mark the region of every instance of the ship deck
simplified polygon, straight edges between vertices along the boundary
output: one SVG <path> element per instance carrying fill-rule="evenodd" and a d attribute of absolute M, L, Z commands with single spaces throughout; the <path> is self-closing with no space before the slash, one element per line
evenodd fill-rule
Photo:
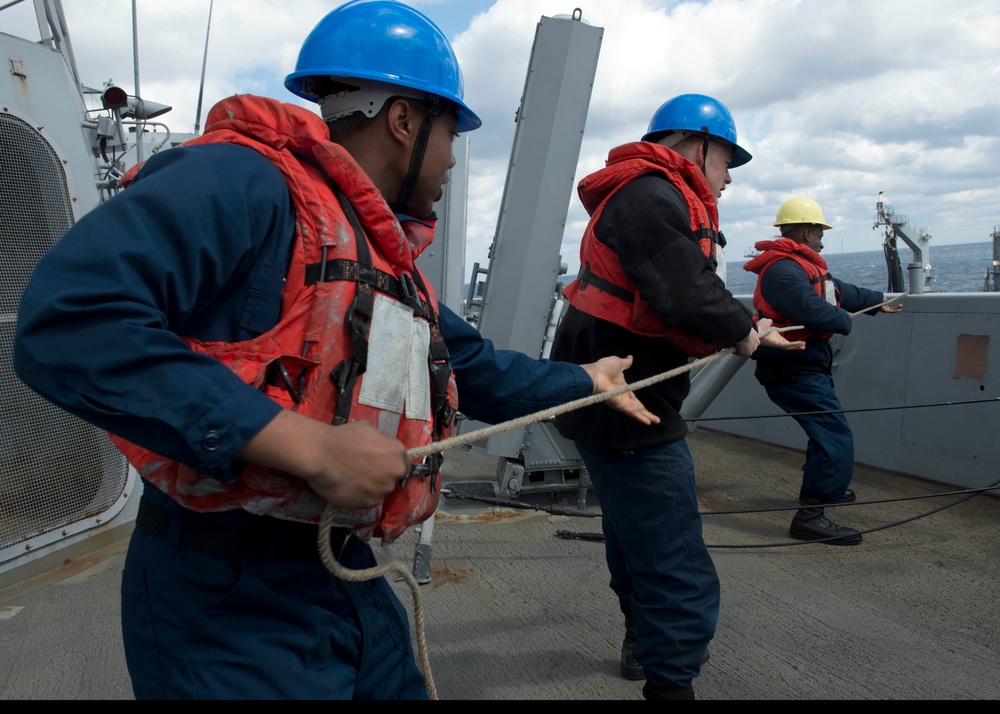
<path fill-rule="evenodd" d="M 788 540 L 787 523 L 798 491 L 801 452 L 701 428 L 689 437 L 697 471 L 705 534 L 722 581 L 722 609 L 711 657 L 694 685 L 700 700 L 999 700 L 1000 590 L 995 558 L 1000 551 L 1000 499 L 990 495 L 936 497 L 955 488 L 859 465 L 853 482 L 860 502 L 839 508 L 834 520 L 870 531 L 858 547 L 836 547 Z M 599 506 L 591 490 L 584 504 L 587 517 L 549 512 L 580 505 L 580 490 L 521 497 L 534 508 L 508 508 L 455 497 L 443 501 L 431 532 L 430 580 L 417 588 L 433 682 L 440 700 L 641 700 L 642 682 L 624 680 L 617 672 L 623 622 L 608 583 L 602 543 L 585 536 L 600 533 Z M 118 630 L 118 587 L 126 543 L 122 542 L 0 593 L 0 700 L 117 700 L 132 698 Z M 453 490 L 487 491 L 495 479 L 496 459 L 463 449 L 447 453 L 442 482 Z M 415 529 L 379 552 L 382 563 L 397 560 L 411 567 L 419 534 Z M 405 580 L 390 576 L 414 622 L 414 597 Z M 560 538 L 567 530 L 584 538 Z"/>

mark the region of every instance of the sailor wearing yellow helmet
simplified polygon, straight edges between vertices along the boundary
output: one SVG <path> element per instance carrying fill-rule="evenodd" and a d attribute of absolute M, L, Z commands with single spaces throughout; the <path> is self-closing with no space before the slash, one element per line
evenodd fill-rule
<path fill-rule="evenodd" d="M 863 541 L 860 531 L 834 523 L 825 515 L 825 504 L 851 502 L 857 497 L 850 487 L 853 474 L 854 450 L 853 434 L 837 397 L 832 372 L 833 354 L 830 342 L 834 334 L 849 335 L 853 323 L 852 314 L 885 303 L 885 294 L 839 280 L 830 274 L 826 261 L 821 256 L 824 232 L 832 229 L 816 200 L 807 197 L 793 197 L 781 204 L 773 225 L 780 229 L 780 236 L 754 245 L 761 254 L 745 263 L 744 269 L 758 275 L 752 303 L 759 316 L 772 319 L 774 327 L 802 326 L 783 335 L 790 340 L 805 340 L 806 348 L 801 351 L 776 350 L 764 345 L 751 357 L 756 361 L 755 376 L 773 403 L 794 417 L 808 438 L 799 496 L 800 506 L 790 524 L 789 534 L 798 540 L 819 541 L 832 545 L 857 545 Z M 902 307 L 882 305 L 881 312 L 898 313 Z"/>

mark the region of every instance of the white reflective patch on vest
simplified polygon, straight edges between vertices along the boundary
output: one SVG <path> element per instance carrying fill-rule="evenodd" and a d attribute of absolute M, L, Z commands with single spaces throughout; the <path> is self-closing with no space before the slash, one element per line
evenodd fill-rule
<path fill-rule="evenodd" d="M 410 358 L 409 367 L 407 372 L 406 417 L 413 420 L 430 421 L 431 417 L 429 364 L 430 338 L 429 324 L 424 320 L 414 317 L 411 321 Z"/>
<path fill-rule="evenodd" d="M 826 301 L 830 304 L 835 306 L 837 305 L 835 289 L 835 283 L 831 280 L 825 280 L 825 293 Z"/>
<path fill-rule="evenodd" d="M 368 337 L 368 361 L 359 394 L 359 403 L 401 415 L 405 408 L 407 418 L 430 421 L 430 401 L 428 367 L 428 356 L 430 337 L 429 326 L 425 321 L 415 318 L 409 306 L 380 294 L 375 296 L 373 315 Z"/>
<path fill-rule="evenodd" d="M 724 250 L 720 247 L 716 245 L 716 259 L 717 261 L 716 274 L 723 283 L 723 284 L 727 284 L 727 264 Z"/>

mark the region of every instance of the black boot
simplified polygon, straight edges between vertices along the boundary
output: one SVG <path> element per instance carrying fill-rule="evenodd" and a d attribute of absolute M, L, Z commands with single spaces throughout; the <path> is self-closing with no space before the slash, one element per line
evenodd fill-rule
<path fill-rule="evenodd" d="M 643 667 L 637 661 L 634 657 L 634 650 L 637 640 L 632 619 L 626 619 L 626 629 L 621 651 L 620 666 L 621 675 L 625 678 L 631 680 L 641 680 L 645 678 Z M 706 649 L 700 663 L 703 666 L 710 660 L 710 652 Z"/>
<path fill-rule="evenodd" d="M 631 680 L 640 680 L 645 678 L 643 667 L 635 660 L 633 652 L 637 641 L 632 619 L 626 619 L 626 629 L 621 651 L 620 668 L 621 675 L 625 678 Z"/>
<path fill-rule="evenodd" d="M 789 531 L 790 536 L 796 539 L 810 541 L 821 540 L 830 545 L 856 545 L 862 542 L 862 534 L 855 529 L 840 526 L 830 521 L 825 515 L 823 505 L 827 502 L 810 498 L 800 498 L 801 507 L 797 512 L 792 521 Z"/>
<path fill-rule="evenodd" d="M 692 685 L 676 688 L 667 688 L 656 686 L 646 682 L 643 688 L 642 693 L 645 700 L 695 700 L 696 698 Z"/>

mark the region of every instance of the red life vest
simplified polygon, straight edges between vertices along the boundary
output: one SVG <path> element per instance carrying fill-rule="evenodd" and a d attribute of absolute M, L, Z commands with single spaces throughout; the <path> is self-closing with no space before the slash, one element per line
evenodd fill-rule
<path fill-rule="evenodd" d="M 838 307 L 840 303 L 840 296 L 826 262 L 819 254 L 804 244 L 797 243 L 791 239 L 782 237 L 755 243 L 755 249 L 761 253 L 743 265 L 744 269 L 757 274 L 758 278 L 753 297 L 752 304 L 758 315 L 771 319 L 773 328 L 782 328 L 796 324 L 772 307 L 764 297 L 761 290 L 762 277 L 766 270 L 777 261 L 786 258 L 793 260 L 805 270 L 811 285 L 818 295 Z M 833 333 L 817 333 L 804 329 L 782 333 L 785 338 L 792 341 L 818 337 L 825 340 L 832 339 Z"/>
<path fill-rule="evenodd" d="M 435 294 L 413 261 L 433 238 L 433 223 L 406 222 L 404 229 L 366 174 L 343 148 L 329 141 L 326 123 L 308 110 L 268 99 L 243 95 L 221 100 L 208 114 L 205 134 L 187 145 L 222 142 L 251 147 L 270 159 L 286 178 L 296 215 L 294 247 L 283 291 L 281 321 L 272 329 L 254 339 L 235 343 L 184 340 L 193 350 L 217 357 L 244 380 L 286 408 L 327 423 L 364 420 L 413 449 L 450 436 L 458 395 L 438 320 Z M 318 522 L 326 505 L 301 479 L 273 469 L 248 464 L 233 483 L 200 477 L 193 469 L 112 435 L 112 440 L 143 477 L 186 508 L 199 512 L 242 508 L 253 513 L 306 522 Z M 441 497 L 436 486 L 438 462 L 409 478 L 374 508 L 336 512 L 332 525 L 350 527 L 363 541 L 378 536 L 385 544 L 433 514 Z M 419 345 L 425 357 L 411 357 L 411 345 Z M 386 352 L 401 358 L 385 366 Z M 402 339 L 406 349 L 395 349 Z"/>
<path fill-rule="evenodd" d="M 691 230 L 705 256 L 715 264 L 718 217 L 716 200 L 700 169 L 671 149 L 651 142 L 634 142 L 617 147 L 610 152 L 605 168 L 586 177 L 578 184 L 578 194 L 591 217 L 581 243 L 580 254 L 581 273 L 563 290 L 563 296 L 576 308 L 595 317 L 606 320 L 638 334 L 661 338 L 695 357 L 703 357 L 717 352 L 727 346 L 724 342 L 707 341 L 666 325 L 652 307 L 641 298 L 634 284 L 621 267 L 616 253 L 596 237 L 595 229 L 610 199 L 631 180 L 646 175 L 660 175 L 679 189 L 687 204 Z"/>

